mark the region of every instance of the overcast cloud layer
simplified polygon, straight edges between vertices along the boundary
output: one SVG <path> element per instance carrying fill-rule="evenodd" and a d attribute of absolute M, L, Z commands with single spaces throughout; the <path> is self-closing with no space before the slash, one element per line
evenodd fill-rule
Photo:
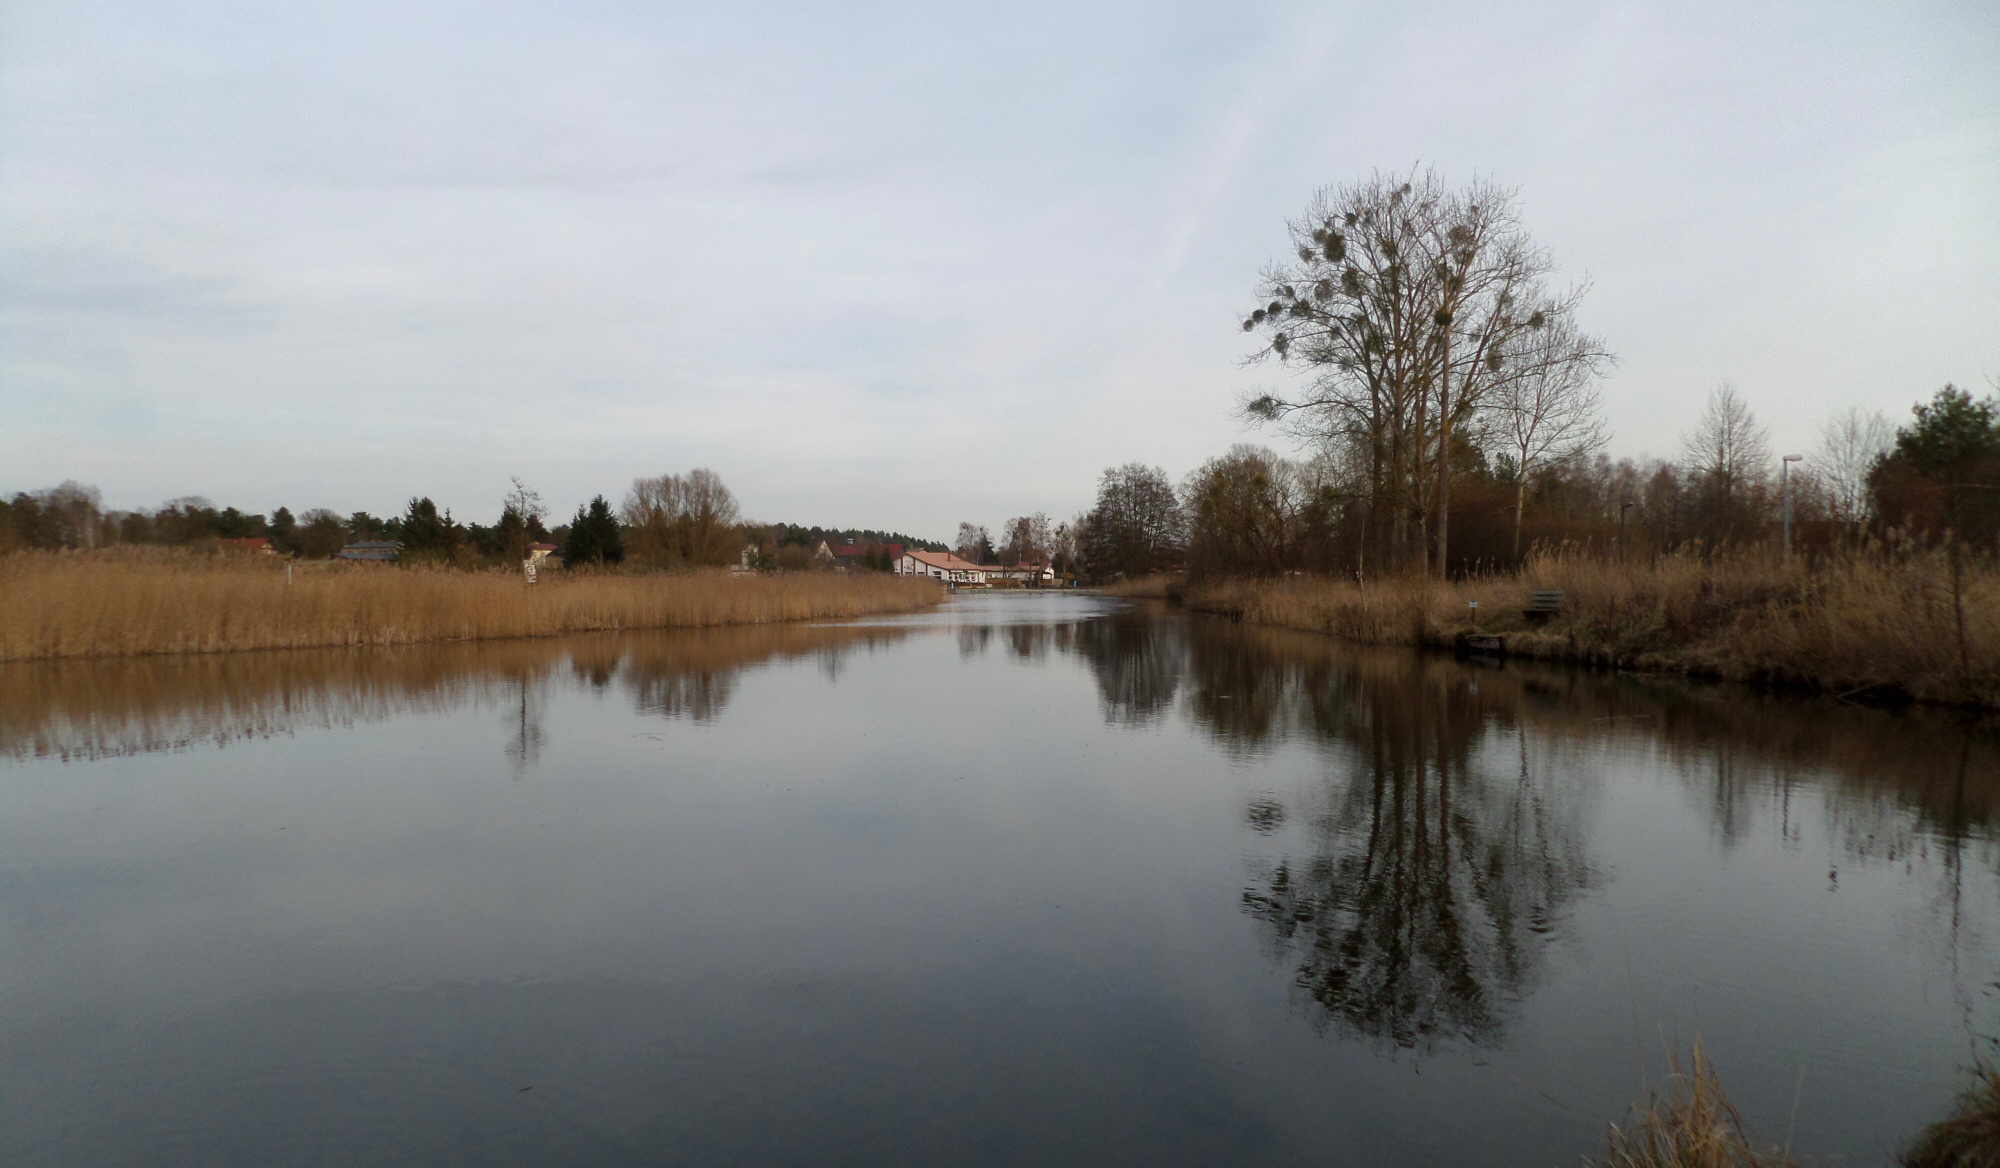
<path fill-rule="evenodd" d="M 618 498 L 633 476 L 714 466 L 758 519 L 885 527 L 948 539 L 958 521 L 1086 507 L 1103 466 L 1139 458 L 1178 475 L 1250 432 L 1231 413 L 1243 390 L 1287 376 L 1277 367 L 1242 368 L 1239 324 L 1255 276 L 1315 187 L 1424 161 L 1455 182 L 1480 175 L 1518 186 L 1526 223 L 1569 275 L 1595 283 L 1580 318 L 1621 357 L 1604 390 L 1618 453 L 1671 455 L 1713 383 L 1735 381 L 1785 448 L 1809 446 L 1822 417 L 1855 403 L 1897 415 L 1948 379 L 1980 388 L 2000 370 L 2000 16 L 1991 3 L 1622 5 L 999 6 L 965 14 L 846 6 L 102 4 L 13 0 L 0 9 L 0 490 L 94 481 L 121 508 L 196 492 L 239 507 L 395 511 L 415 492 L 490 522 L 512 474 L 539 488 L 561 518 L 595 491 Z"/>

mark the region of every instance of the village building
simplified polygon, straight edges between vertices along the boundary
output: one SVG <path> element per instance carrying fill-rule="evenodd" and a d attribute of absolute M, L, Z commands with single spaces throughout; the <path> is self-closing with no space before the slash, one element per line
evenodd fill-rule
<path fill-rule="evenodd" d="M 1052 565 L 1032 562 L 1025 562 L 1011 566 L 993 565 L 982 565 L 982 571 L 986 573 L 988 582 L 1017 582 L 1029 587 L 1054 582 L 1055 574 Z"/>
<path fill-rule="evenodd" d="M 536 542 L 528 545 L 528 560 L 538 564 L 555 554 L 559 549 L 555 543 Z"/>
<path fill-rule="evenodd" d="M 1032 587 L 1055 584 L 1056 577 L 1052 564 L 1030 562 L 1015 565 L 975 564 L 949 552 L 904 551 L 893 560 L 895 574 L 924 576 L 957 584 L 974 586 L 1013 585 Z"/>
<path fill-rule="evenodd" d="M 231 553 L 274 556 L 279 553 L 270 539 L 265 537 L 244 537 L 242 538 L 226 538 L 218 540 L 221 550 Z"/>
<path fill-rule="evenodd" d="M 894 572 L 898 575 L 927 577 L 955 584 L 985 585 L 987 569 L 948 552 L 935 552 L 916 550 L 907 550 L 894 561 Z"/>

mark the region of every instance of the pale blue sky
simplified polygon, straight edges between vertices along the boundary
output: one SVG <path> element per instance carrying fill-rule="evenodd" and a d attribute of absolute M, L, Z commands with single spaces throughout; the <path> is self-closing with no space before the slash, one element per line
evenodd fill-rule
<path fill-rule="evenodd" d="M 13 0 L 0 10 L 0 490 L 88 480 L 125 508 L 196 492 L 236 506 L 394 510 L 413 492 L 488 522 L 514 474 L 540 489 L 561 518 L 594 491 L 618 498 L 633 476 L 714 466 L 756 518 L 889 527 L 947 539 L 959 520 L 1082 509 L 1103 466 L 1139 458 L 1179 474 L 1247 436 L 1231 410 L 1242 390 L 1285 378 L 1278 368 L 1241 369 L 1240 317 L 1256 274 L 1316 186 L 1421 162 L 1518 186 L 1526 222 L 1568 275 L 1594 282 L 1581 318 L 1621 356 L 1604 389 L 1617 453 L 1672 455 L 1712 384 L 1733 380 L 1787 448 L 1808 446 L 1822 417 L 1856 403 L 1897 415 L 1947 379 L 1982 387 L 2000 364 L 2000 10 L 1982 0 L 1931 4 L 1383 5 L 874 7 L 131 3 Z"/>

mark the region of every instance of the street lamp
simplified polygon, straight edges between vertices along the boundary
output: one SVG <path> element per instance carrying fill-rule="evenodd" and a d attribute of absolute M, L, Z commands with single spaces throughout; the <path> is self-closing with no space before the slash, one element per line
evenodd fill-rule
<path fill-rule="evenodd" d="M 1789 485 L 1789 465 L 1803 460 L 1803 455 L 1792 454 L 1781 456 L 1781 491 L 1783 510 L 1783 545 L 1785 557 L 1789 558 L 1792 550 L 1793 506 Z"/>

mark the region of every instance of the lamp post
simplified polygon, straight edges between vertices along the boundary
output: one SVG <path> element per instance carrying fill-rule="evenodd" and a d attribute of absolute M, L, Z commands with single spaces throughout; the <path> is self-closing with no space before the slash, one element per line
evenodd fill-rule
<path fill-rule="evenodd" d="M 1789 484 L 1789 465 L 1803 460 L 1803 456 L 1795 454 L 1781 456 L 1781 490 L 1783 513 L 1783 547 L 1785 556 L 1789 558 L 1792 551 L 1793 514 L 1793 504 Z"/>

